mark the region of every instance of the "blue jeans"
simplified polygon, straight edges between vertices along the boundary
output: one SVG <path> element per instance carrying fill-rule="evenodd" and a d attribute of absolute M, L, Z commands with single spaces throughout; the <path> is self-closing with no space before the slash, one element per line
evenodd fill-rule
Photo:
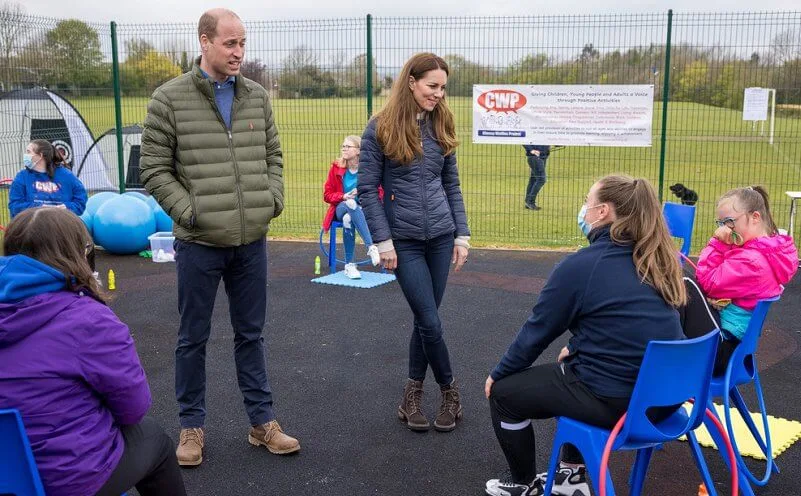
<path fill-rule="evenodd" d="M 429 364 L 436 381 L 439 385 L 449 385 L 453 379 L 449 355 L 443 336 L 443 330 L 438 311 L 445 290 L 454 248 L 454 234 L 447 234 L 427 241 L 409 240 L 394 240 L 394 246 L 397 254 L 398 262 L 395 274 L 405 297 L 414 315 L 414 325 L 409 347 L 409 379 L 424 381 Z"/>
<path fill-rule="evenodd" d="M 534 156 L 528 156 L 527 159 L 530 170 L 530 177 L 526 188 L 525 199 L 526 204 L 532 205 L 536 205 L 536 198 L 540 190 L 546 182 L 546 174 L 545 170 L 546 166 L 546 159 L 542 159 Z"/>
<path fill-rule="evenodd" d="M 355 249 L 355 231 L 358 231 L 364 242 L 367 247 L 373 244 L 370 232 L 361 206 L 357 205 L 356 209 L 351 209 L 343 201 L 337 205 L 336 212 L 336 217 L 340 222 L 346 213 L 350 214 L 352 225 L 350 229 L 343 228 L 343 240 L 345 252 L 345 259 L 346 263 L 352 262 Z"/>
<path fill-rule="evenodd" d="M 272 395 L 267 375 L 262 332 L 266 318 L 267 288 L 267 262 L 266 239 L 263 238 L 247 245 L 220 248 L 175 240 L 176 262 L 180 324 L 176 350 L 175 384 L 181 428 L 203 427 L 205 419 L 205 400 L 206 378 L 205 368 L 206 344 L 210 336 L 212 312 L 220 280 L 223 280 L 229 303 L 229 312 L 234 334 L 234 351 L 238 382 L 251 425 L 258 425 L 274 420 Z"/>

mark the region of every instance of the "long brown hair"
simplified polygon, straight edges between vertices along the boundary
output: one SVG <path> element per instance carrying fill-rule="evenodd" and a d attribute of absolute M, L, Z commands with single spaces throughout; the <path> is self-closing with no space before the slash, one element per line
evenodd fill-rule
<path fill-rule="evenodd" d="M 599 203 L 610 203 L 614 208 L 616 218 L 611 225 L 610 234 L 613 241 L 620 244 L 634 244 L 633 261 L 641 280 L 655 289 L 667 303 L 676 308 L 687 303 L 687 295 L 683 280 L 683 276 L 676 249 L 663 216 L 661 206 L 653 187 L 647 180 L 621 175 L 609 175 L 600 180 L 597 195 Z"/>
<path fill-rule="evenodd" d="M 65 289 L 76 292 L 85 290 L 100 301 L 105 302 L 106 298 L 94 277 L 86 257 L 87 251 L 92 248 L 91 238 L 81 219 L 73 213 L 65 209 L 40 207 L 27 209 L 16 216 L 8 225 L 4 236 L 3 249 L 5 256 L 25 255 L 53 268 L 61 272 L 66 278 Z"/>
<path fill-rule="evenodd" d="M 384 107 L 376 115 L 376 133 L 379 143 L 388 158 L 407 165 L 422 154 L 420 130 L 416 118 L 419 110 L 409 86 L 410 76 L 416 80 L 423 78 L 427 72 L 440 69 L 449 75 L 448 65 L 442 58 L 432 53 L 418 53 L 411 57 L 405 64 L 393 85 L 391 93 Z M 453 115 L 444 96 L 430 113 L 436 139 L 443 151 L 444 155 L 450 155 L 458 145 Z"/>
<path fill-rule="evenodd" d="M 770 210 L 768 193 L 764 187 L 760 186 L 750 186 L 752 187 L 738 188 L 729 191 L 720 198 L 718 204 L 727 199 L 732 198 L 736 199 L 736 204 L 734 207 L 736 210 L 743 209 L 749 214 L 755 212 L 759 212 L 764 223 L 768 235 L 775 235 L 778 231 Z"/>
<path fill-rule="evenodd" d="M 57 166 L 55 162 L 58 159 L 63 160 L 61 154 L 57 152 L 56 148 L 48 141 L 43 139 L 38 139 L 30 141 L 36 153 L 41 154 L 46 165 L 46 173 L 52 181 Z"/>

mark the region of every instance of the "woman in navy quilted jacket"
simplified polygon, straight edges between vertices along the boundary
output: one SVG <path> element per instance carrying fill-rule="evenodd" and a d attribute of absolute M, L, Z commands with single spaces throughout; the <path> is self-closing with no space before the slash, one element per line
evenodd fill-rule
<path fill-rule="evenodd" d="M 422 409 L 423 382 L 429 365 L 441 391 L 441 402 L 434 423 L 436 431 L 452 431 L 463 414 L 438 311 L 444 292 L 451 264 L 457 272 L 467 260 L 470 234 L 459 181 L 455 150 L 457 142 L 453 115 L 446 102 L 445 92 L 449 71 L 447 62 L 432 53 L 418 53 L 406 62 L 392 89 L 392 93 L 384 107 L 369 123 L 362 138 L 358 185 L 358 194 L 384 267 L 394 272 L 414 315 L 414 323 L 409 348 L 409 375 L 398 411 L 399 418 L 412 430 L 428 430 L 431 426 Z M 383 204 L 378 197 L 378 185 L 384 189 Z"/>

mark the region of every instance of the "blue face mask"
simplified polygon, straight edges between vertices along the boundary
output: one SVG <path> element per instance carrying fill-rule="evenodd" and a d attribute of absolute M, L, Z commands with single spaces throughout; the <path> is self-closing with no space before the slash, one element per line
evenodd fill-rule
<path fill-rule="evenodd" d="M 600 204 L 592 207 L 588 207 L 585 203 L 580 210 L 577 219 L 577 223 L 581 231 L 585 237 L 588 236 L 592 229 L 593 224 L 598 221 L 588 223 L 585 218 L 588 208 L 597 208 Z"/>
<path fill-rule="evenodd" d="M 33 158 L 31 154 L 24 154 L 23 157 L 23 163 L 24 167 L 28 169 L 32 169 L 34 165 L 33 162 Z"/>

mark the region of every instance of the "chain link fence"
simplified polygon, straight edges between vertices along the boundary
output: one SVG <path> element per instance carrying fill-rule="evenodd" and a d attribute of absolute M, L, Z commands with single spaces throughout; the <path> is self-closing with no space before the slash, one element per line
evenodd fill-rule
<path fill-rule="evenodd" d="M 590 184 L 607 173 L 621 172 L 650 179 L 667 201 L 678 201 L 667 187 L 679 182 L 699 193 L 694 249 L 702 247 L 712 230 L 717 198 L 729 188 L 760 183 L 768 187 L 777 224 L 787 227 L 789 203 L 784 191 L 801 189 L 801 12 L 777 13 L 674 13 L 492 18 L 371 18 L 245 22 L 248 38 L 243 74 L 269 89 L 283 146 L 287 203 L 285 212 L 272 226 L 273 235 L 315 239 L 323 216 L 322 184 L 344 136 L 361 133 L 371 114 L 380 109 L 401 66 L 414 52 L 434 51 L 449 62 L 448 99 L 454 112 L 461 144 L 456 153 L 474 241 L 479 245 L 573 248 L 585 243 L 574 221 Z M 73 159 L 73 170 L 91 190 L 138 188 L 138 144 L 149 95 L 160 84 L 190 69 L 199 49 L 195 24 L 102 24 L 32 17 L 8 7 L 0 15 L 0 111 L 0 177 L 12 178 L 20 168 L 23 149 L 33 135 L 66 142 Z M 547 162 L 547 182 L 538 197 L 542 211 L 525 210 L 524 195 L 530 172 L 522 146 L 472 144 L 472 84 L 654 84 L 653 146 L 646 148 L 596 147 L 565 147 L 553 152 Z M 743 91 L 750 86 L 775 89 L 776 111 L 774 124 L 742 120 Z M 0 209 L 0 224 L 7 222 L 7 212 Z"/>

